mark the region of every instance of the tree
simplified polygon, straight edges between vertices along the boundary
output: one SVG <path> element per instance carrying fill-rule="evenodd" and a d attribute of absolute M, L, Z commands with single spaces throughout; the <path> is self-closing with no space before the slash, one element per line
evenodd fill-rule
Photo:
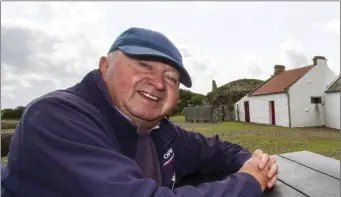
<path fill-rule="evenodd" d="M 197 95 L 193 95 L 191 99 L 191 102 L 193 106 L 201 105 L 204 104 L 205 97 L 204 95 L 196 94 Z"/>
<path fill-rule="evenodd" d="M 9 108 L 1 110 L 1 118 L 4 119 L 16 119 L 16 120 L 20 119 L 21 116 L 25 108 L 26 107 L 20 106 L 19 106 L 14 109 Z"/>
<path fill-rule="evenodd" d="M 191 92 L 192 91 L 180 89 L 179 92 L 179 101 L 175 107 L 170 113 L 171 116 L 182 114 L 181 113 L 184 107 L 188 107 L 190 105 L 201 105 L 205 102 L 206 98 L 205 95 L 200 94 Z"/>

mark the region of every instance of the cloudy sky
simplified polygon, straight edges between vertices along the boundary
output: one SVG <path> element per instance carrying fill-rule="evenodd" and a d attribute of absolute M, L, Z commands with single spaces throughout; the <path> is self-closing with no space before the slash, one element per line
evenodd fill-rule
<path fill-rule="evenodd" d="M 1 108 L 15 107 L 19 105 L 25 105 L 33 99 L 53 90 L 68 87 L 79 81 L 87 72 L 98 67 L 98 62 L 101 55 L 105 55 L 111 44 L 120 33 L 130 27 L 143 27 L 159 31 L 164 34 L 178 46 L 184 57 L 184 61 L 193 80 L 193 87 L 189 90 L 205 94 L 210 91 L 212 79 L 216 80 L 218 86 L 240 78 L 248 78 L 267 79 L 273 72 L 273 65 L 278 64 L 285 64 L 288 69 L 310 64 L 313 56 L 317 55 L 326 56 L 329 66 L 336 74 L 340 74 L 340 2 L 195 2 L 174 2 L 170 3 L 162 2 L 56 2 L 50 3 L 24 2 L 1 2 Z"/>

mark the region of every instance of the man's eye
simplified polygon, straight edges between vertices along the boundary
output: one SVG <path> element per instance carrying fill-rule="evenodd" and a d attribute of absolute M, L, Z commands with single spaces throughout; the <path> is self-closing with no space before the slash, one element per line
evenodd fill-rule
<path fill-rule="evenodd" d="M 176 84 L 178 83 L 178 80 L 172 77 L 167 76 L 168 79 L 172 82 Z"/>
<path fill-rule="evenodd" d="M 140 66 L 144 67 L 148 67 L 149 65 L 145 63 L 141 62 L 140 61 Z"/>

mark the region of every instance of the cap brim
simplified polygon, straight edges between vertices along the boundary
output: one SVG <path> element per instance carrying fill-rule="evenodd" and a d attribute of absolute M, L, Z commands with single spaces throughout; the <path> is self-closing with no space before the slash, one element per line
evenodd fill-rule
<path fill-rule="evenodd" d="M 134 56 L 151 56 L 164 58 L 173 63 L 175 68 L 179 71 L 180 75 L 180 82 L 188 88 L 191 88 L 192 84 L 191 78 L 188 72 L 187 71 L 180 62 L 178 62 L 174 59 L 167 55 L 156 50 L 150 48 L 138 46 L 130 46 L 124 45 L 126 46 L 119 46 L 118 48 L 123 52 L 129 55 Z"/>

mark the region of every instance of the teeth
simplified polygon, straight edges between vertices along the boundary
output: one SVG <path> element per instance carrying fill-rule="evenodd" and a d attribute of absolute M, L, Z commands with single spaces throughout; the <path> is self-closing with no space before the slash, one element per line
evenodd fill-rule
<path fill-rule="evenodd" d="M 155 101 L 158 101 L 159 99 L 159 98 L 152 95 L 148 93 L 142 92 L 140 93 L 147 97 Z"/>

